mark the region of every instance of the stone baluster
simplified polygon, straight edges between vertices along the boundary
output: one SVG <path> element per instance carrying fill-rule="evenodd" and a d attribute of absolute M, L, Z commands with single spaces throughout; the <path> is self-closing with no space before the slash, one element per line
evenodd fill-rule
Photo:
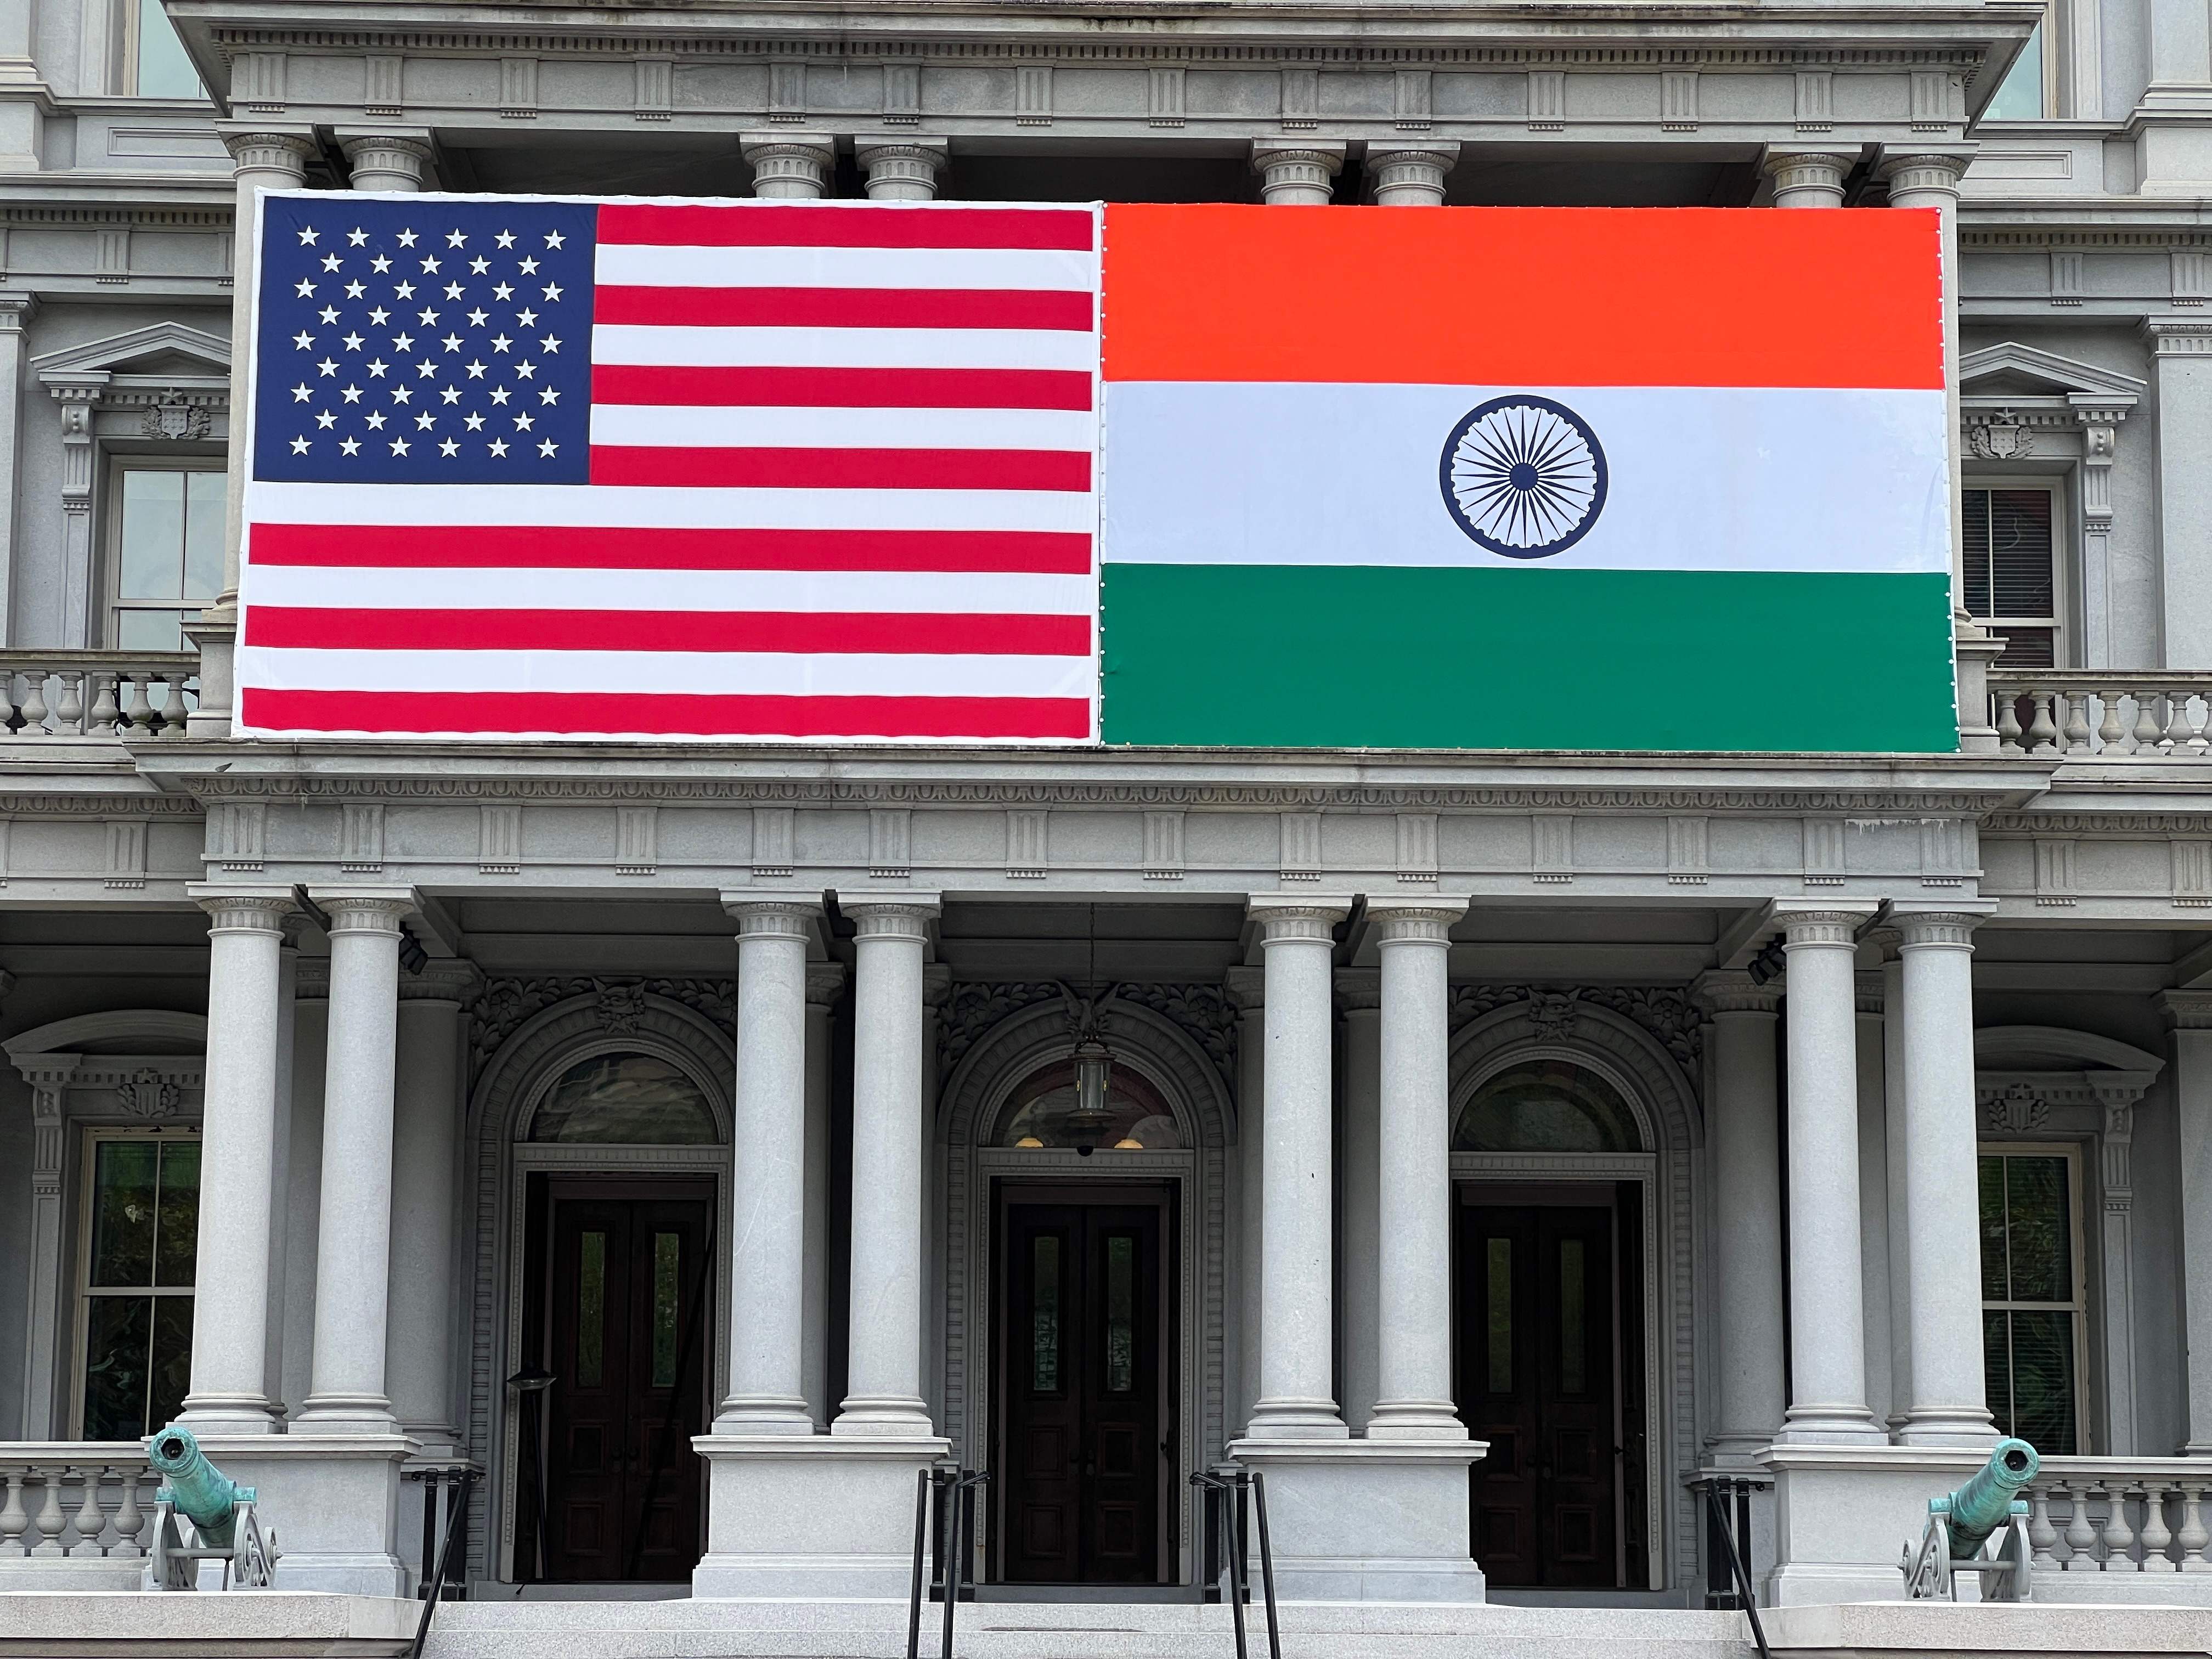
<path fill-rule="evenodd" d="M 2000 752 L 2021 753 L 2021 728 L 2018 714 L 2019 696 L 2008 691 L 2000 690 L 1995 696 L 1996 726 L 1998 735 Z"/>
<path fill-rule="evenodd" d="M 2087 719 L 2089 700 L 2089 693 L 2065 694 L 2066 720 L 2063 734 L 2064 748 L 2069 751 L 2086 750 L 2090 743 L 2091 732 Z"/>
<path fill-rule="evenodd" d="M 2133 732 L 2136 753 L 2153 752 L 2156 750 L 2162 736 L 2162 727 L 2157 714 L 2157 704 L 2160 694 L 2155 688 L 2136 690 L 2136 718 Z"/>
<path fill-rule="evenodd" d="M 2058 1487 L 2068 1496 L 2069 1509 L 2065 1540 L 2069 1553 L 2066 1564 L 2069 1570 L 2083 1571 L 2093 1570 L 2097 1535 L 2089 1516 L 2089 1498 L 2093 1488 L 2089 1481 L 2081 1480 Z"/>
<path fill-rule="evenodd" d="M 2057 1564 L 2052 1549 L 2059 1537 L 2051 1518 L 2051 1487 L 2038 1482 L 2030 1491 L 2031 1512 L 2028 1527 L 2033 1566 L 2040 1570 L 2054 1569 Z"/>
<path fill-rule="evenodd" d="M 0 1559 L 14 1559 L 25 1553 L 22 1539 L 30 1524 L 30 1517 L 23 1504 L 22 1492 L 27 1472 L 19 1468 L 11 1468 L 5 1473 L 6 1492 L 4 1502 L 0 1502 Z"/>
<path fill-rule="evenodd" d="M 2107 1498 L 2106 1516 L 2099 1534 L 2103 1554 L 2105 1571 L 2123 1571 L 2135 1569 L 2132 1553 L 2136 1534 L 2127 1515 L 2127 1481 L 2117 1478 L 2100 1483 L 2094 1489 Z"/>
<path fill-rule="evenodd" d="M 83 672 L 76 670 L 61 670 L 56 675 L 61 684 L 60 698 L 56 708 L 56 734 L 62 736 L 81 735 L 84 729 L 82 722 L 85 705 L 82 695 Z"/>
<path fill-rule="evenodd" d="M 94 692 L 89 714 L 90 729 L 96 733 L 113 734 L 119 713 L 116 697 L 118 675 L 102 672 L 91 677 L 94 685 Z"/>
<path fill-rule="evenodd" d="M 2096 734 L 2099 747 L 2105 754 L 2114 755 L 2125 753 L 2125 730 L 2122 720 L 2120 703 L 2123 693 L 2114 689 L 2100 689 L 2095 694 L 2100 707 L 2100 718 Z"/>
<path fill-rule="evenodd" d="M 119 719 L 133 732 L 143 735 L 149 731 L 152 720 L 152 710 L 149 701 L 147 683 L 149 676 L 133 671 L 118 676 L 125 702 Z"/>
<path fill-rule="evenodd" d="M 38 1471 L 43 1486 L 42 1502 L 34 1523 L 40 1540 L 27 1553 L 40 1557 L 59 1557 L 64 1553 L 59 1540 L 68 1521 L 62 1503 L 62 1470 L 57 1466 Z"/>
<path fill-rule="evenodd" d="M 100 1500 L 100 1490 L 108 1470 L 101 1464 L 82 1466 L 76 1470 L 81 1486 L 79 1502 L 71 1519 L 77 1540 L 68 1553 L 76 1558 L 98 1558 L 105 1553 L 100 1540 L 106 1527 L 106 1516 Z"/>
<path fill-rule="evenodd" d="M 2030 695 L 2031 720 L 2026 736 L 2027 750 L 2033 754 L 2055 750 L 2057 727 L 2051 716 L 2052 698 L 2049 695 L 2039 692 Z"/>
<path fill-rule="evenodd" d="M 2145 1482 L 2142 1530 L 2142 1570 L 2152 1573 L 2173 1571 L 2173 1564 L 2168 1553 L 2172 1539 L 2166 1517 L 2167 1488 L 2161 1480 L 2151 1480 Z"/>
<path fill-rule="evenodd" d="M 129 1556 L 143 1556 L 148 1547 L 139 1539 L 148 1517 L 139 1503 L 139 1487 L 147 1472 L 143 1466 L 132 1462 L 120 1466 L 121 1492 L 118 1505 L 112 1521 L 118 1540 L 115 1553 Z"/>
<path fill-rule="evenodd" d="M 185 700 L 185 675 L 180 672 L 164 676 L 165 694 L 160 713 L 161 725 L 159 735 L 164 738 L 175 738 L 184 737 L 189 713 Z"/>
<path fill-rule="evenodd" d="M 2192 698 L 2189 689 L 2184 686 L 2172 688 L 2167 697 L 2167 718 L 2163 735 L 2164 744 L 2169 754 L 2178 757 L 2197 752 L 2199 745 L 2196 723 L 2190 712 Z"/>
<path fill-rule="evenodd" d="M 50 712 L 44 692 L 48 672 L 41 666 L 25 670 L 25 691 L 20 708 L 22 724 L 18 737 L 28 739 L 43 738 L 49 735 L 46 725 Z"/>
<path fill-rule="evenodd" d="M 2212 1571 L 2212 1563 L 2206 1559 L 2208 1547 L 2212 1547 L 2212 1532 L 2208 1532 L 2203 1510 L 2204 1487 L 2193 1482 L 2181 1485 L 2181 1523 L 2177 1536 L 2180 1554 L 2178 1570 L 2183 1572 Z"/>

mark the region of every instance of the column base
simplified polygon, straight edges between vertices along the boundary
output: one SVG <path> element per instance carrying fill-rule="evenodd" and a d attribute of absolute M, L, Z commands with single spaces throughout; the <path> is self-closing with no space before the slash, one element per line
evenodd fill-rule
<path fill-rule="evenodd" d="M 291 1433 L 305 1436 L 390 1436 L 400 1433 L 389 1399 L 380 1395 L 310 1395 L 292 1425 Z"/>
<path fill-rule="evenodd" d="M 933 1438 L 936 1433 L 924 1402 L 918 1397 L 847 1397 L 829 1429 L 832 1436 L 913 1440 Z"/>
<path fill-rule="evenodd" d="M 1934 1412 L 1917 1408 L 1909 1412 L 1897 1435 L 1898 1443 L 1912 1446 L 1977 1449 L 1985 1453 L 2001 1438 L 1986 1412 Z"/>
<path fill-rule="evenodd" d="M 175 1421 L 192 1431 L 196 1437 L 210 1435 L 235 1436 L 274 1435 L 282 1431 L 277 1415 L 265 1398 L 258 1395 L 234 1394 L 188 1395 Z"/>
<path fill-rule="evenodd" d="M 742 1437 L 763 1435 L 783 1436 L 813 1436 L 818 1429 L 803 1399 L 726 1401 L 715 1416 L 710 1432 L 715 1437 Z"/>
<path fill-rule="evenodd" d="M 1717 1431 L 1708 1443 L 1706 1462 L 1711 1467 L 1749 1469 L 1763 1468 L 1765 1455 L 1776 1441 L 1775 1431 L 1733 1430 Z"/>
<path fill-rule="evenodd" d="M 1979 1451 L 1930 1448 L 1777 1445 L 1765 1461 L 1776 1482 L 1776 1565 L 1767 1585 L 1775 1606 L 1906 1599 L 1899 1565 L 1900 1547 L 1917 1544 L 1927 1521 L 1929 1499 L 1954 1491 L 1986 1461 Z"/>
<path fill-rule="evenodd" d="M 1277 1401 L 1263 1400 L 1255 1405 L 1252 1417 L 1246 1431 L 1246 1438 L 1257 1442 L 1287 1440 L 1340 1440 L 1348 1438 L 1351 1431 L 1333 1400 Z"/>
<path fill-rule="evenodd" d="M 1286 1601 L 1482 1603 L 1485 1579 L 1470 1551 L 1468 1468 L 1488 1450 L 1486 1443 L 1472 1441 L 1331 1441 L 1255 1436 L 1231 1443 L 1227 1455 L 1264 1476 L 1278 1592 Z"/>
<path fill-rule="evenodd" d="M 1369 1440 L 1463 1443 L 1468 1441 L 1468 1429 L 1446 1402 L 1424 1401 L 1380 1402 L 1372 1409 L 1364 1432 Z"/>
<path fill-rule="evenodd" d="M 692 1447 L 708 1464 L 708 1547 L 692 1577 L 694 1598 L 902 1599 L 908 1594 L 919 1473 L 950 1455 L 950 1442 L 930 1435 L 896 1438 L 866 1433 L 849 1437 L 715 1434 L 695 1437 Z"/>
<path fill-rule="evenodd" d="M 398 1557 L 401 1466 L 419 1449 L 416 1442 L 395 1433 L 345 1436 L 326 1434 L 201 1437 L 202 1449 L 224 1476 L 257 1489 L 257 1509 L 264 1528 L 274 1528 L 281 1557 L 276 1571 L 276 1589 L 392 1597 L 410 1594 L 413 1575 Z"/>
<path fill-rule="evenodd" d="M 1887 1446 L 1891 1442 L 1887 1431 L 1865 1408 L 1814 1407 L 1790 1409 L 1771 1443 L 1778 1446 Z"/>

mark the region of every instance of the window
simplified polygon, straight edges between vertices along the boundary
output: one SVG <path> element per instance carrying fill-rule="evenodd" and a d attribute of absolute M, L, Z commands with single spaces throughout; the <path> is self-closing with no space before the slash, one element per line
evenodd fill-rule
<path fill-rule="evenodd" d="M 1569 1151 L 1607 1152 L 1642 1150 L 1642 1139 L 1632 1111 L 1615 1089 L 1595 1073 L 1564 1060 L 1539 1060 L 1514 1065 L 1486 1082 L 1461 1112 L 1451 1141 L 1452 1150 L 1461 1152 Z"/>
<path fill-rule="evenodd" d="M 2049 113 L 2046 95 L 2045 62 L 2045 24 L 2039 21 L 1984 112 L 1984 120 L 2021 120 L 2039 118 Z"/>
<path fill-rule="evenodd" d="M 1999 665 L 2008 669 L 2057 666 L 2060 623 L 2057 617 L 2054 492 L 2048 487 L 1968 489 L 1963 496 L 1964 563 L 1966 610 L 2008 643 Z"/>
<path fill-rule="evenodd" d="M 217 597 L 222 577 L 226 479 L 223 471 L 128 464 L 117 467 L 113 497 L 115 527 L 111 643 L 116 649 L 173 650 L 188 648 L 180 623 Z"/>
<path fill-rule="evenodd" d="M 206 92 L 164 8 L 162 0 L 136 0 L 132 90 L 138 96 L 172 99 L 205 99 Z"/>
<path fill-rule="evenodd" d="M 528 1139 L 540 1143 L 694 1145 L 715 1143 L 718 1138 L 713 1110 L 698 1086 L 678 1067 L 660 1059 L 638 1053 L 595 1055 L 569 1066 L 554 1084 L 532 1117 Z"/>
<path fill-rule="evenodd" d="M 79 1433 L 90 1441 L 141 1439 L 173 1420 L 181 1407 L 189 1380 L 201 1146 L 197 1134 L 96 1132 L 88 1141 L 84 1235 L 79 1292 L 82 1356 Z"/>
<path fill-rule="evenodd" d="M 2082 1259 L 2079 1233 L 2077 1164 L 2071 1148 L 2020 1147 L 1984 1151 L 1978 1163 L 1986 1387 L 1989 1406 L 1999 1431 L 2027 1440 L 2045 1455 L 2075 1455 L 2083 1450 L 2079 1398 L 2084 1338 Z"/>
<path fill-rule="evenodd" d="M 1004 1115 L 994 1145 L 1019 1149 L 1071 1148 L 1081 1151 L 1177 1150 L 1183 1144 L 1171 1109 L 1144 1080 L 1125 1067 L 1110 1072 L 1103 1111 L 1085 1112 L 1079 1103 L 1074 1064 L 1064 1061 L 1047 1068 L 1016 1091 Z"/>

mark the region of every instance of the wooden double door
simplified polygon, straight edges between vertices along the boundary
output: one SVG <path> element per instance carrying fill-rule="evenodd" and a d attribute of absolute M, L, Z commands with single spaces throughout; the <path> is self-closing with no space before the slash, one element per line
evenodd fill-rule
<path fill-rule="evenodd" d="M 1501 1587 L 1636 1588 L 1648 1580 L 1644 1483 L 1644 1369 L 1638 1183 L 1620 1182 L 1565 1193 L 1463 1187 L 1457 1216 L 1455 1398 L 1471 1435 L 1490 1447 L 1471 1472 L 1471 1547 L 1488 1581 Z"/>
<path fill-rule="evenodd" d="M 558 1178 L 549 1182 L 540 1235 L 544 1241 L 544 1351 L 554 1380 L 544 1392 L 544 1577 L 551 1583 L 687 1582 L 701 1554 L 702 1467 L 690 1440 L 707 1426 L 707 1383 L 713 1349 L 713 1188 L 707 1182 Z"/>
<path fill-rule="evenodd" d="M 1164 1492 L 1175 1470 L 1172 1400 L 1163 1396 L 1172 1316 L 1168 1293 L 1169 1196 L 1157 1188 L 1117 1188 L 1097 1195 L 1008 1200 L 1000 1212 L 999 1343 L 1000 1452 L 996 1462 L 995 1575 L 1006 1582 L 1040 1583 L 1148 1583 L 1159 1582 L 1172 1510 Z"/>

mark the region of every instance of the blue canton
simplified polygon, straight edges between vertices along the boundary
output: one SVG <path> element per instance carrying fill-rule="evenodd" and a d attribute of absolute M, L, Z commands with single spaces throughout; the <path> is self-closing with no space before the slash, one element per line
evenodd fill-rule
<path fill-rule="evenodd" d="M 552 484 L 587 483 L 595 208 L 588 204 L 424 197 L 402 202 L 325 192 L 264 198 L 253 455 L 256 477 L 268 481 Z"/>

